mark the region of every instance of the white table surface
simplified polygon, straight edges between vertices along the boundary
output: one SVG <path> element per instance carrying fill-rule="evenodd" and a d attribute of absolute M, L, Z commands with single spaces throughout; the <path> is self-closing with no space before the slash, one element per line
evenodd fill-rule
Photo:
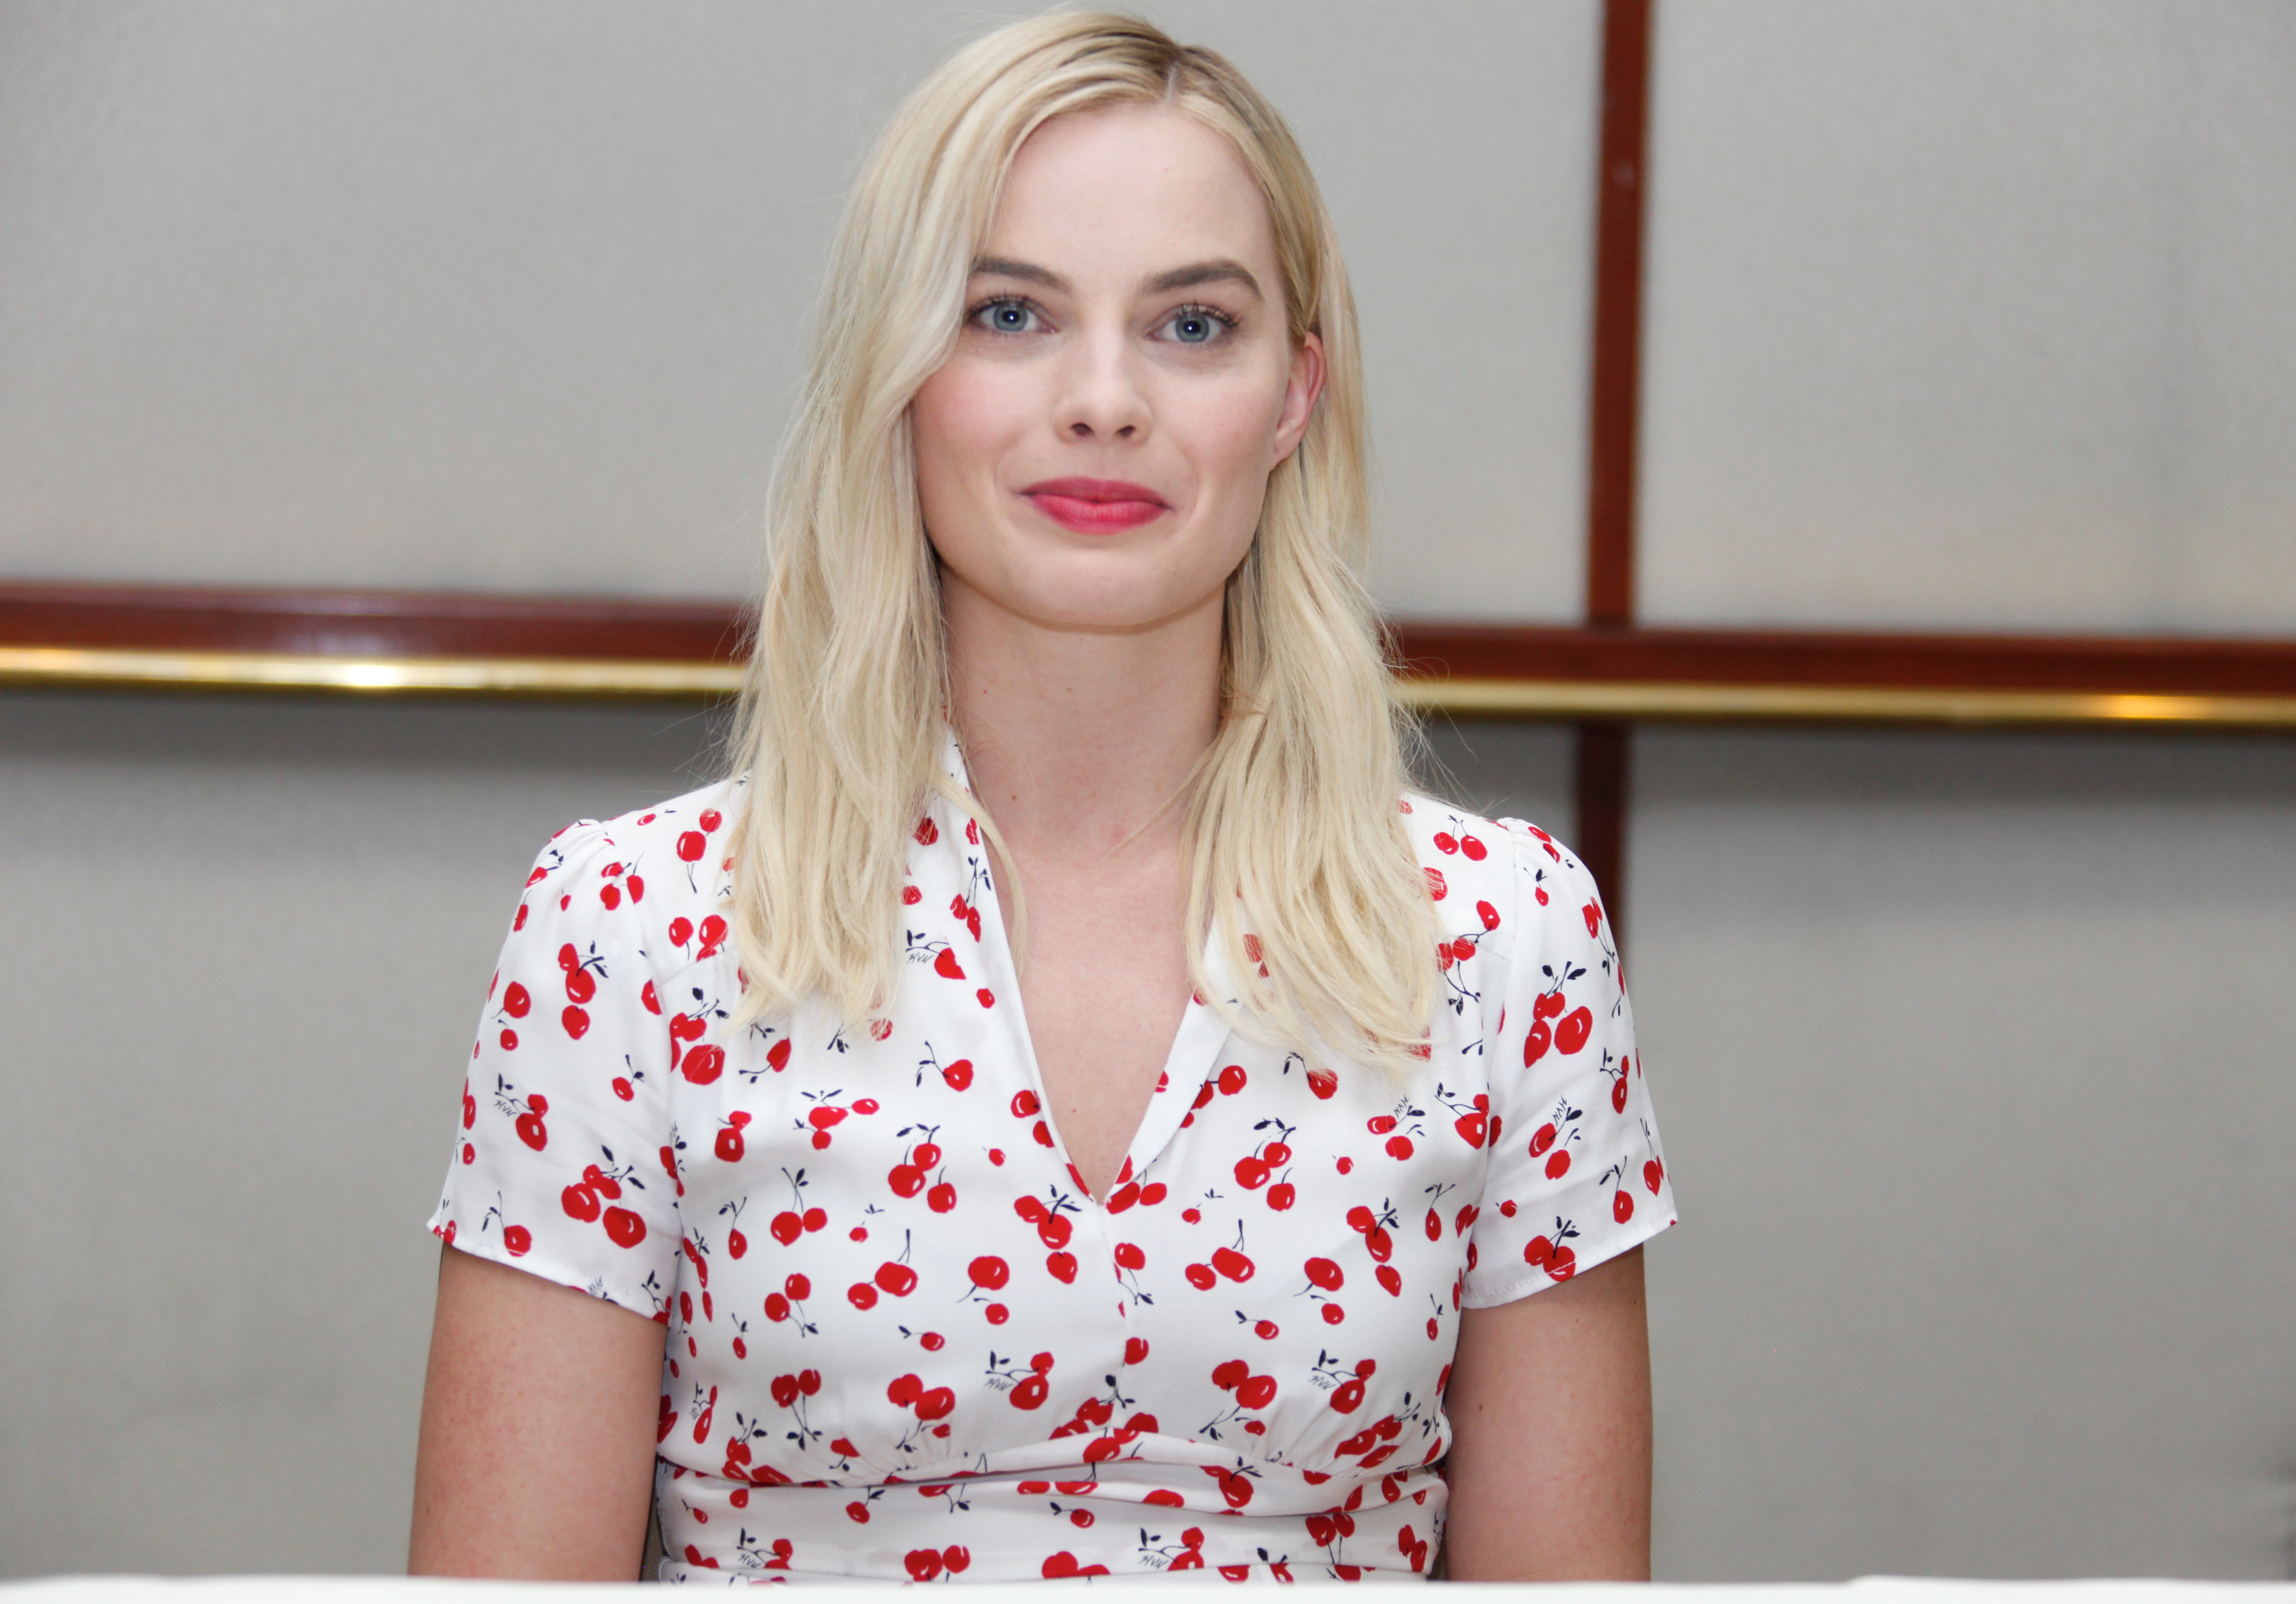
<path fill-rule="evenodd" d="M 1967 1579 L 1866 1577 L 1844 1584 L 1578 1584 L 1506 1588 L 1548 1604 L 1821 1604 L 1823 1595 L 1858 1594 L 1857 1604 L 2296 1604 L 2296 1583 L 2238 1583 L 2129 1579 L 2008 1582 Z M 603 1600 L 607 1593 L 660 1599 L 660 1590 L 644 1584 L 504 1583 L 365 1576 L 227 1576 L 183 1577 L 77 1575 L 0 1583 L 0 1598 L 11 1604 L 185 1604 L 202 1600 L 248 1599 L 265 1604 L 308 1600 L 317 1604 L 388 1604 L 395 1597 L 414 1604 L 554 1603 L 559 1600 Z M 871 1604 L 865 1594 L 882 1595 L 886 1604 L 910 1589 L 907 1584 L 871 1583 L 840 1586 L 837 1594 L 852 1604 Z M 1192 1577 L 1128 1579 L 1112 1584 L 1114 1591 L 1163 1590 L 1228 1585 Z M 1095 1586 L 1078 1583 L 1027 1583 L 1029 1590 Z"/>

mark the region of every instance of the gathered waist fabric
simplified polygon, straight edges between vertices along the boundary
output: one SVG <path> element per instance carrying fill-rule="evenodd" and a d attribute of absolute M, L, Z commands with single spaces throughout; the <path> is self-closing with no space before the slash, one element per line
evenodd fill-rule
<path fill-rule="evenodd" d="M 1054 1460 L 1050 1443 L 994 1457 L 984 1466 L 876 1484 L 763 1485 L 714 1477 L 661 1461 L 657 1469 L 657 1502 L 664 1543 L 662 1581 L 767 1583 L 797 1581 L 1003 1582 L 1071 1577 L 1113 1578 L 1192 1573 L 1237 1582 L 1422 1580 L 1439 1541 L 1447 1491 L 1439 1469 L 1429 1464 L 1356 1477 L 1328 1476 L 1239 1456 L 1185 1438 L 1149 1436 L 1129 1444 L 1127 1456 L 1092 1463 L 998 1463 L 995 1461 Z"/>

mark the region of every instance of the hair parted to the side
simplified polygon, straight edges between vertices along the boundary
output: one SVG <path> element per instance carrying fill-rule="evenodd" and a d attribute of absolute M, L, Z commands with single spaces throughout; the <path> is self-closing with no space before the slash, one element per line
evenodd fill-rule
<path fill-rule="evenodd" d="M 1210 935 L 1230 980 L 1218 984 L 1192 943 L 1191 971 L 1199 994 L 1218 1007 L 1233 990 L 1242 1008 L 1230 1022 L 1250 1037 L 1319 1057 L 1406 1073 L 1421 1060 L 1439 982 L 1431 899 L 1398 817 L 1414 728 L 1393 695 L 1374 608 L 1357 574 L 1369 540 L 1364 403 L 1353 302 L 1331 224 L 1301 151 L 1277 114 L 1225 59 L 1121 14 L 1057 12 L 1002 28 L 955 55 L 914 92 L 880 136 L 849 202 L 828 268 L 808 383 L 777 469 L 768 517 L 770 566 L 734 736 L 734 758 L 750 778 L 734 847 L 734 938 L 748 985 L 740 1017 L 750 1021 L 817 996 L 857 1027 L 893 996 L 905 855 L 928 793 L 939 791 L 996 836 L 984 808 L 950 786 L 939 764 L 947 686 L 938 577 L 916 493 L 908 407 L 957 339 L 967 281 L 1016 151 L 1050 118 L 1123 102 L 1166 102 L 1228 137 L 1267 199 L 1292 338 L 1321 337 L 1328 379 L 1299 448 L 1272 472 L 1256 538 L 1226 586 L 1223 722 L 1185 804 L 1189 929 Z"/>

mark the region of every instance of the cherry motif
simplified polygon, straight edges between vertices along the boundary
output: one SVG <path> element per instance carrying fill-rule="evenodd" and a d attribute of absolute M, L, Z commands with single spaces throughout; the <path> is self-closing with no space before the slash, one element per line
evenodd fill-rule
<path fill-rule="evenodd" d="M 532 1240 L 531 1232 L 523 1224 L 508 1224 L 504 1227 L 503 1239 L 505 1248 L 512 1256 L 521 1256 L 530 1249 Z"/>
<path fill-rule="evenodd" d="M 1643 1174 L 1646 1187 L 1652 1195 L 1657 1195 L 1663 1177 L 1663 1166 L 1660 1159 L 1654 1158 L 1645 1162 Z"/>
<path fill-rule="evenodd" d="M 1556 1026 L 1554 1031 L 1554 1045 L 1562 1054 L 1573 1054 L 1584 1049 L 1591 1036 L 1593 1027 L 1593 1015 L 1588 1008 L 1581 1006 L 1564 1017 Z"/>

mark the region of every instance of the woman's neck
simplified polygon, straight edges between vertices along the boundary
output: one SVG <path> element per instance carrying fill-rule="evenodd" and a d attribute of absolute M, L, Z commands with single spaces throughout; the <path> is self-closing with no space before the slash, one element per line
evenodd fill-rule
<path fill-rule="evenodd" d="M 954 724 L 964 744 L 973 791 L 991 814 L 1012 851 L 1025 860 L 1098 861 L 1134 840 L 1177 845 L 1184 788 L 1218 729 L 1223 598 L 1141 629 L 1109 631 L 1051 627 L 1018 617 L 953 579 L 943 587 Z"/>

